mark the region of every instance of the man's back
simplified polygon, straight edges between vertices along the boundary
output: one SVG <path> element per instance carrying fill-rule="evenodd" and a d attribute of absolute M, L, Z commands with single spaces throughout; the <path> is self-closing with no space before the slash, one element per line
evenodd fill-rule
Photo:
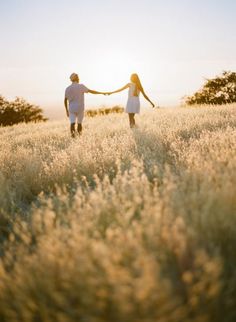
<path fill-rule="evenodd" d="M 66 88 L 65 95 L 65 99 L 66 97 L 69 101 L 69 108 L 70 112 L 77 112 L 81 109 L 84 109 L 84 93 L 86 93 L 88 92 L 88 88 L 82 84 L 76 83 L 78 82 L 73 82 L 71 85 Z"/>

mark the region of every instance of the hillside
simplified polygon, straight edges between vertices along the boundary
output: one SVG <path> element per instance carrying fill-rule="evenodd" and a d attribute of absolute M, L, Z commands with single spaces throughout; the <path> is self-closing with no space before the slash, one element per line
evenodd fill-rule
<path fill-rule="evenodd" d="M 25 321 L 96 322 L 177 322 L 198 321 L 231 322 L 236 321 L 235 297 L 236 293 L 235 257 L 236 237 L 236 104 L 230 106 L 180 109 L 171 109 L 150 111 L 136 119 L 139 127 L 130 131 L 126 114 L 93 117 L 85 119 L 83 135 L 73 140 L 69 137 L 69 124 L 65 121 L 0 128 L 0 255 L 0 321 L 7 322 Z"/>

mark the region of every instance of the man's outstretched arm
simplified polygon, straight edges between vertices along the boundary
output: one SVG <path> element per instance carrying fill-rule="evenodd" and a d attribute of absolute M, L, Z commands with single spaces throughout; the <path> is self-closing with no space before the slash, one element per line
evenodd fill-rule
<path fill-rule="evenodd" d="M 104 92 L 100 92 L 93 90 L 88 89 L 88 93 L 95 94 L 104 94 Z"/>
<path fill-rule="evenodd" d="M 66 110 L 66 114 L 68 118 L 69 116 L 68 105 L 68 101 L 66 97 L 64 100 L 64 105 Z"/>

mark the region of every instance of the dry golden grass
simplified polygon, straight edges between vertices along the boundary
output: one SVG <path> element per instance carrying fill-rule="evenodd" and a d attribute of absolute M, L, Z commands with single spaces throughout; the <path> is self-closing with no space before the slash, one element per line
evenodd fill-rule
<path fill-rule="evenodd" d="M 235 271 L 236 259 L 236 105 L 222 107 L 191 109 L 159 110 L 144 114 L 138 120 L 139 128 L 132 130 L 128 129 L 127 115 L 112 115 L 85 120 L 83 136 L 74 140 L 69 137 L 67 122 L 59 122 L 31 125 L 22 125 L 0 129 L 0 227 L 1 237 L 0 255 L 0 322 L 70 322 L 74 321 L 99 322 L 236 322 L 236 275 Z"/>

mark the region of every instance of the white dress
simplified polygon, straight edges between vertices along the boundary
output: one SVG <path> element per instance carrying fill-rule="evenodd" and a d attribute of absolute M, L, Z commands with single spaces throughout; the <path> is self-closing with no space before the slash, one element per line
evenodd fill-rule
<path fill-rule="evenodd" d="M 141 91 L 137 90 L 137 95 L 139 96 L 134 96 L 134 94 L 136 86 L 134 83 L 130 83 L 129 85 L 128 100 L 126 106 L 126 113 L 140 113 L 140 97 L 139 99 L 140 92 Z"/>

